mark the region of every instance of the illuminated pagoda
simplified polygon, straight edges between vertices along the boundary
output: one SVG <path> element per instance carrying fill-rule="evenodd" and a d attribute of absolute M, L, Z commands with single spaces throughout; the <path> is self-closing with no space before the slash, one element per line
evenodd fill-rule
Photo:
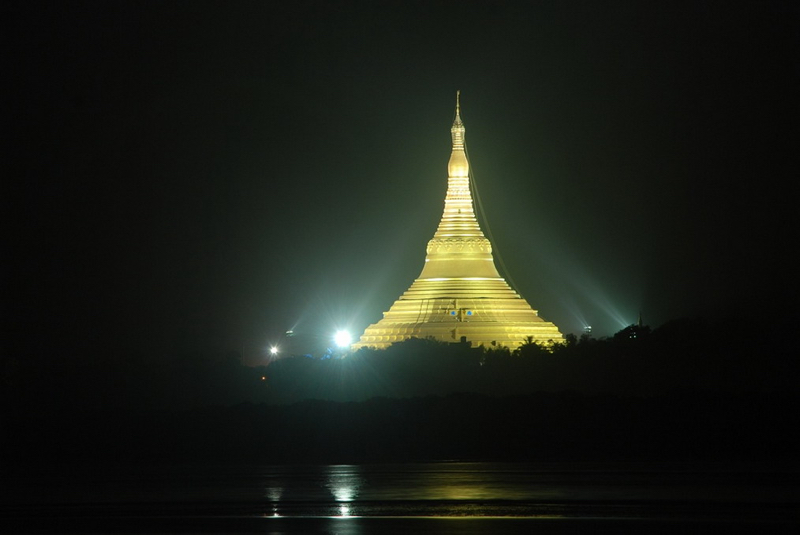
<path fill-rule="evenodd" d="M 475 215 L 470 187 L 469 165 L 465 149 L 465 128 L 460 117 L 460 101 L 457 93 L 455 120 L 451 129 L 452 151 L 448 166 L 448 183 L 442 219 L 433 237 L 428 243 L 425 263 L 421 273 L 406 292 L 399 297 L 379 322 L 369 326 L 353 348 L 368 347 L 385 348 L 394 343 L 414 337 L 450 342 L 466 341 L 473 346 L 503 346 L 515 349 L 529 338 L 544 344 L 563 341 L 563 336 L 553 323 L 545 321 L 499 274 L 494 263 L 491 244 L 480 228 Z"/>

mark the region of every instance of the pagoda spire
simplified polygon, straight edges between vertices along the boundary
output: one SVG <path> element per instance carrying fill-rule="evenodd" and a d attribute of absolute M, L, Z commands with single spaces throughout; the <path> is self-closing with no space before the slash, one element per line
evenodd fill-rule
<path fill-rule="evenodd" d="M 460 90 L 458 90 L 456 97 L 456 110 L 454 122 L 451 128 L 451 133 L 453 144 L 453 148 L 459 147 L 463 150 L 465 139 L 465 128 L 460 116 Z"/>
<path fill-rule="evenodd" d="M 457 94 L 455 119 L 451 128 L 452 146 L 451 154 L 448 164 L 448 183 L 442 217 L 433 238 L 428 244 L 426 262 L 420 278 L 461 276 L 468 272 L 476 276 L 499 277 L 491 257 L 491 245 L 484 235 L 475 216 L 473 199 L 471 193 L 469 173 L 469 164 L 465 149 L 465 127 L 460 116 L 460 90 Z"/>

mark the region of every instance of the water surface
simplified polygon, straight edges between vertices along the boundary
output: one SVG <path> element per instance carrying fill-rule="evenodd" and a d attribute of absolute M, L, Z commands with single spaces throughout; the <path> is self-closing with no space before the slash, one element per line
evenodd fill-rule
<path fill-rule="evenodd" d="M 4 533 L 64 532 L 109 533 L 401 533 L 524 533 L 534 528 L 541 533 L 558 533 L 602 527 L 616 533 L 668 533 L 680 526 L 725 528 L 726 532 L 789 532 L 797 526 L 797 513 L 800 503 L 798 467 L 784 464 L 611 463 L 440 463 L 408 464 L 245 466 L 216 466 L 74 467 L 56 472 L 38 471 L 6 479 L 3 512 Z"/>

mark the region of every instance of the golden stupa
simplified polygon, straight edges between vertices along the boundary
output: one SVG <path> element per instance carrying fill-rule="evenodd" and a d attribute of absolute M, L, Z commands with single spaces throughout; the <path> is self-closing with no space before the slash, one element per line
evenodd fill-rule
<path fill-rule="evenodd" d="M 499 274 L 494 263 L 491 244 L 481 230 L 475 216 L 470 186 L 469 165 L 465 150 L 465 129 L 460 116 L 460 103 L 457 95 L 455 119 L 451 129 L 452 151 L 448 166 L 448 184 L 442 219 L 433 237 L 428 243 L 425 263 L 421 273 L 406 292 L 399 297 L 379 322 L 369 326 L 353 348 L 368 347 L 385 348 L 393 343 L 412 338 L 432 338 L 440 341 L 455 342 L 466 341 L 473 346 L 503 346 L 514 349 L 529 339 L 546 344 L 563 341 L 563 336 L 553 323 L 545 321 Z"/>

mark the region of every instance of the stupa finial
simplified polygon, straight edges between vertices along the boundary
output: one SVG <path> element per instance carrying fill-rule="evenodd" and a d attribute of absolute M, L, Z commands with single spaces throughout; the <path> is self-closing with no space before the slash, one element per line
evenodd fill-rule
<path fill-rule="evenodd" d="M 460 90 L 457 90 L 456 101 L 456 113 L 453 125 L 451 129 L 452 140 L 454 147 L 463 147 L 464 143 L 464 139 L 465 129 L 460 116 Z"/>

